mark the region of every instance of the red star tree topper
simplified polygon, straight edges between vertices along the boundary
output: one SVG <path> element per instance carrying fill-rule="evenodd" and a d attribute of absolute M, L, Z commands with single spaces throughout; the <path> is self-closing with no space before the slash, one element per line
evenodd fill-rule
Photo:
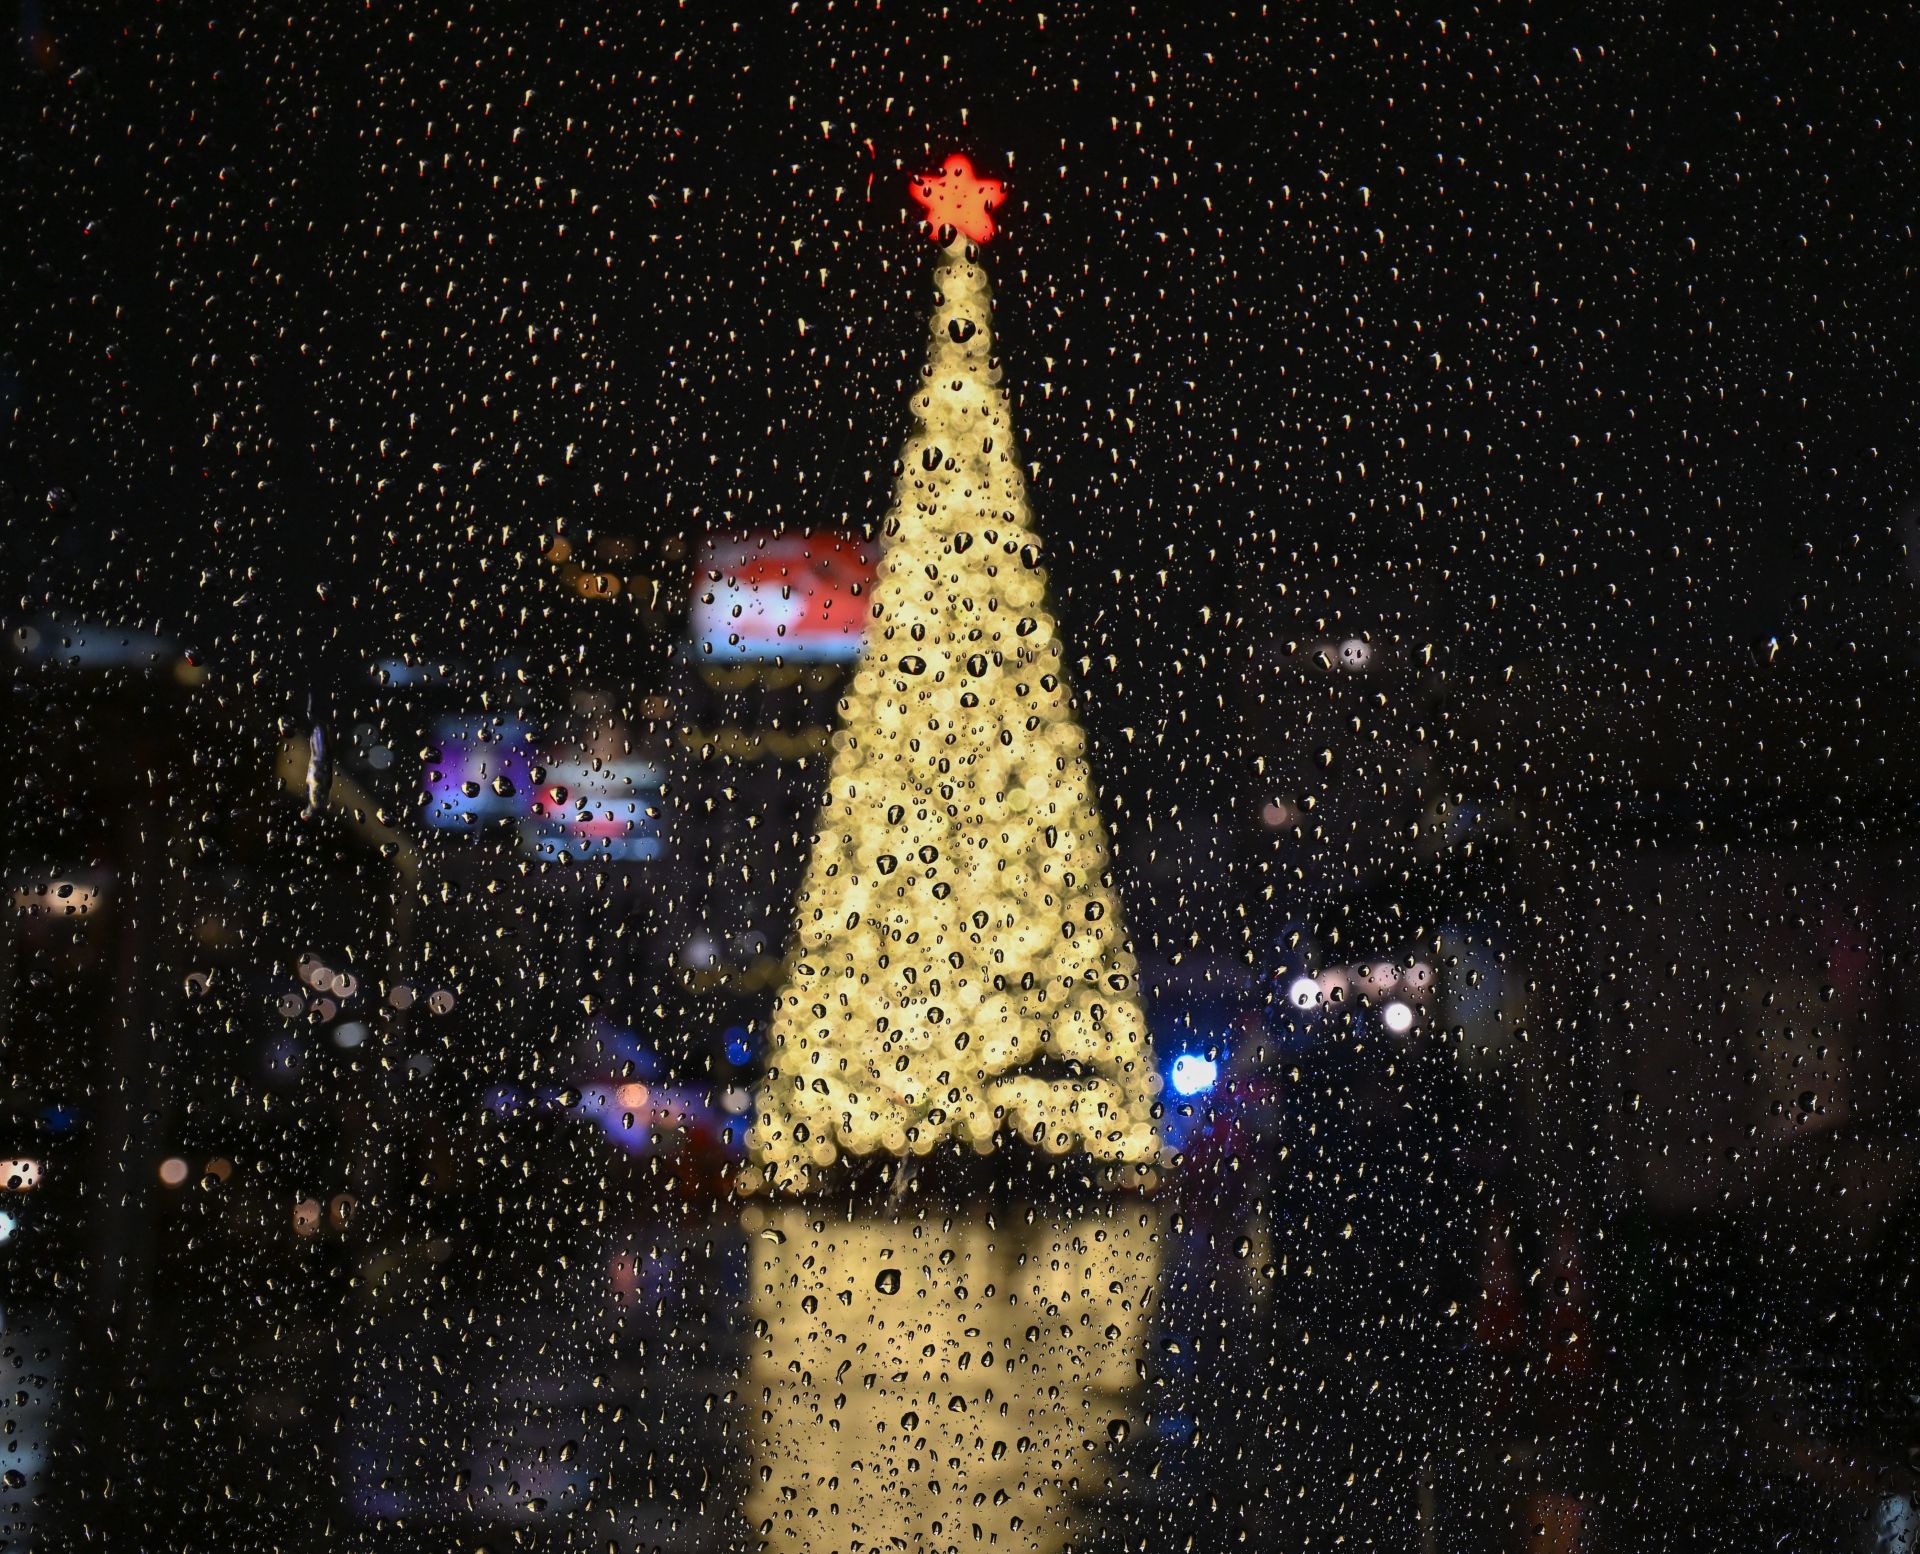
<path fill-rule="evenodd" d="M 948 156 L 939 172 L 913 175 L 908 192 L 923 209 L 935 241 L 946 241 L 942 232 L 958 232 L 974 243 L 986 243 L 996 230 L 991 212 L 1005 201 L 1004 185 L 999 181 L 978 176 L 966 155 L 956 153 Z"/>

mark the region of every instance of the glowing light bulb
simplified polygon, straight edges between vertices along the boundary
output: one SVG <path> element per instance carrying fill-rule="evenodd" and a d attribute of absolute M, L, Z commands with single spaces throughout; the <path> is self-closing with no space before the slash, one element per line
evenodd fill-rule
<path fill-rule="evenodd" d="M 1218 1065 L 1216 1061 L 1197 1053 L 1184 1053 L 1175 1058 L 1170 1068 L 1169 1078 L 1174 1091 L 1185 1098 L 1208 1092 L 1218 1079 Z"/>

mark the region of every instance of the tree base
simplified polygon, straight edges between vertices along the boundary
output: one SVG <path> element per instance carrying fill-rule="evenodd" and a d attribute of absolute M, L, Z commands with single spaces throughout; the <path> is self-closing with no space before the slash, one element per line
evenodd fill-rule
<path fill-rule="evenodd" d="M 923 1156 L 844 1156 L 829 1167 L 812 1171 L 807 1188 L 797 1191 L 769 1186 L 759 1171 L 742 1172 L 740 1191 L 755 1198 L 810 1203 L 830 1201 L 856 1206 L 936 1204 L 944 1207 L 977 1203 L 1066 1205 L 1120 1194 L 1149 1197 L 1166 1183 L 1164 1165 L 1105 1162 L 1080 1153 L 1053 1154 L 1009 1138 L 986 1155 L 946 1142 Z"/>

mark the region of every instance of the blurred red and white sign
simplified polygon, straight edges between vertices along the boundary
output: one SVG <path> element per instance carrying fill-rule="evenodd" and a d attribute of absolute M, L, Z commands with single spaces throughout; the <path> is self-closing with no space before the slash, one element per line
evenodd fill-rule
<path fill-rule="evenodd" d="M 859 655 L 874 569 L 874 552 L 866 544 L 823 530 L 806 534 L 753 533 L 737 541 L 711 541 L 701 556 L 690 620 L 692 638 L 698 652 L 720 663 L 767 660 L 848 661 Z"/>

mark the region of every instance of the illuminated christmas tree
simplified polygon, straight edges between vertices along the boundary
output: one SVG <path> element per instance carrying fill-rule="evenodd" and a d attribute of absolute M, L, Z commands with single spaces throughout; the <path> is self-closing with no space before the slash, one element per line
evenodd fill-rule
<path fill-rule="evenodd" d="M 827 793 L 803 887 L 787 979 L 778 996 L 752 1148 L 763 1181 L 801 1191 L 845 1156 L 925 1154 L 951 1138 L 984 1155 L 1009 1134 L 1048 1152 L 1140 1165 L 1158 1154 L 1153 1108 L 1159 1085 L 1079 726 L 1073 715 L 1065 652 L 1045 600 L 1045 579 L 992 336 L 991 288 L 978 248 L 991 236 L 1002 189 L 958 157 L 912 186 L 943 249 L 935 266 L 936 309 L 872 596 L 864 652 L 841 708 Z"/>

